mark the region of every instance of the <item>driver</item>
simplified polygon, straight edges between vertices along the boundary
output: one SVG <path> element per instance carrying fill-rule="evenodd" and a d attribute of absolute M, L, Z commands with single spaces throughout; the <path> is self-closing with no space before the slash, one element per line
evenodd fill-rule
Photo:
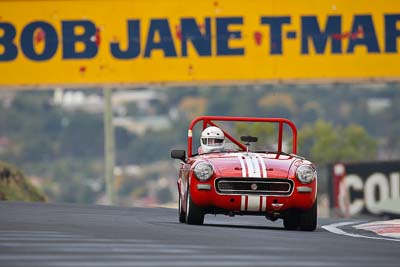
<path fill-rule="evenodd" d="M 220 128 L 213 126 L 212 126 L 203 130 L 200 140 L 202 153 L 220 152 L 224 150 L 225 141 L 225 137 L 223 132 Z"/>

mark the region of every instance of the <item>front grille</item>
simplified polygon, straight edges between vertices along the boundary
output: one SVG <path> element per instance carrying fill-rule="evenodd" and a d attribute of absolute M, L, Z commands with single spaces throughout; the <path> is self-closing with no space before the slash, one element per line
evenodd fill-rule
<path fill-rule="evenodd" d="M 293 189 L 293 181 L 288 179 L 284 179 L 246 178 L 220 178 L 215 181 L 216 185 L 216 189 L 218 193 L 225 194 L 253 194 L 276 195 L 290 195 Z"/>

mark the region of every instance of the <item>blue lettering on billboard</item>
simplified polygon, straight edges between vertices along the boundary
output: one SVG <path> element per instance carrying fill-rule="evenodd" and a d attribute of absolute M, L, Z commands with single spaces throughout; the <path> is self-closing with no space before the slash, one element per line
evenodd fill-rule
<path fill-rule="evenodd" d="M 395 53 L 398 51 L 397 48 L 397 40 L 400 36 L 400 29 L 396 28 L 396 24 L 400 21 L 400 14 L 393 14 L 389 15 L 385 15 L 385 52 L 390 53 Z"/>
<path fill-rule="evenodd" d="M 273 55 L 280 55 L 283 53 L 282 50 L 282 26 L 285 24 L 290 24 L 291 22 L 291 18 L 287 16 L 283 17 L 262 17 L 261 20 L 261 24 L 265 24 L 270 26 L 270 54 Z"/>
<path fill-rule="evenodd" d="M 331 54 L 342 54 L 342 47 L 341 38 L 338 36 L 334 37 L 342 32 L 341 27 L 341 16 L 328 16 L 324 31 L 322 31 L 319 25 L 318 20 L 316 16 L 303 16 L 301 19 L 301 28 L 302 32 L 301 45 L 301 54 L 309 54 L 309 41 L 311 41 L 314 46 L 315 50 L 317 54 L 324 54 L 328 40 L 329 39 L 331 43 Z"/>
<path fill-rule="evenodd" d="M 128 46 L 126 50 L 122 51 L 118 42 L 111 42 L 110 47 L 111 53 L 114 58 L 121 59 L 131 59 L 135 58 L 139 56 L 141 50 L 140 43 L 140 21 L 138 20 L 128 20 Z"/>
<path fill-rule="evenodd" d="M 62 21 L 63 39 L 63 59 L 88 59 L 97 56 L 98 48 L 95 42 L 91 41 L 91 37 L 95 36 L 96 32 L 96 27 L 94 23 L 87 20 L 81 21 Z M 76 51 L 75 43 L 82 43 L 85 47 L 83 51 Z M 85 30 L 80 35 L 75 32 L 75 27 L 81 27 Z"/>
<path fill-rule="evenodd" d="M 177 57 L 177 55 L 172 36 L 169 24 L 167 19 L 154 19 L 156 20 L 151 20 L 151 22 L 146 44 L 145 50 L 144 57 L 147 58 L 151 57 L 152 50 L 163 50 L 165 57 Z M 157 32 L 161 38 L 159 41 L 154 40 Z"/>
<path fill-rule="evenodd" d="M 244 48 L 233 48 L 229 47 L 229 41 L 232 37 L 232 39 L 242 39 L 241 31 L 229 31 L 228 26 L 234 24 L 239 25 L 243 25 L 243 17 L 226 17 L 224 18 L 216 18 L 217 38 L 217 55 L 223 56 L 234 55 L 244 55 Z"/>
<path fill-rule="evenodd" d="M 23 30 L 21 36 L 21 44 L 25 44 L 21 46 L 23 52 L 26 57 L 32 60 L 37 61 L 42 61 L 51 59 L 57 51 L 58 43 L 58 38 L 57 33 L 53 26 L 48 23 L 40 21 L 36 21 L 38 22 L 33 22 L 27 25 Z M 35 49 L 33 39 L 34 41 L 34 32 L 37 30 L 42 30 L 45 37 L 45 45 L 44 50 L 39 54 Z"/>
<path fill-rule="evenodd" d="M 0 62 L 3 61 L 10 61 L 15 60 L 18 54 L 18 50 L 15 44 L 14 43 L 14 39 L 16 35 L 16 30 L 14 26 L 12 24 L 8 23 L 0 23 L 0 32 L 3 32 L 3 36 L 0 36 L 0 46 L 2 46 L 4 51 L 0 56 Z"/>
<path fill-rule="evenodd" d="M 353 53 L 355 46 L 365 46 L 369 53 L 379 53 L 380 51 L 372 19 L 371 15 L 358 15 L 354 17 L 351 33 L 355 33 L 354 38 L 350 38 L 350 41 L 347 49 L 347 53 Z"/>
<path fill-rule="evenodd" d="M 182 57 L 188 57 L 187 48 L 189 40 L 192 43 L 197 52 L 201 56 L 211 56 L 211 22 L 209 17 L 205 19 L 204 29 L 204 33 L 201 32 L 199 27 L 196 22 L 194 18 L 182 18 L 181 21 L 182 46 Z"/>
<path fill-rule="evenodd" d="M 143 29 L 143 23 L 138 19 L 131 19 L 126 21 L 127 45 L 114 40 L 104 46 L 99 46 L 99 42 L 95 42 L 98 29 L 93 21 L 87 20 L 65 20 L 60 22 L 61 33 L 56 31 L 57 26 L 45 21 L 36 21 L 30 22 L 20 28 L 8 21 L 0 21 L 0 63 L 16 60 L 19 56 L 23 56 L 32 61 L 44 61 L 49 60 L 55 56 L 60 47 L 62 59 L 91 59 L 97 56 L 99 49 L 108 49 L 111 56 L 116 59 L 123 60 L 131 60 L 139 57 L 150 58 L 156 52 L 160 52 L 167 58 L 189 57 L 189 51 L 194 51 L 201 57 L 244 56 L 246 47 L 234 41 L 241 41 L 243 37 L 242 27 L 246 22 L 244 18 L 239 15 L 234 17 L 204 17 L 203 20 L 191 17 L 180 18 L 180 25 L 175 25 L 177 33 L 173 36 L 170 21 L 166 18 L 150 19 L 148 29 Z M 312 50 L 318 55 L 334 54 L 335 55 L 352 54 L 361 47 L 367 54 L 386 53 L 398 53 L 398 45 L 400 37 L 400 14 L 385 14 L 381 17 L 383 24 L 383 36 L 378 36 L 372 15 L 368 14 L 355 14 L 349 28 L 343 29 L 343 15 L 329 15 L 323 20 L 315 15 L 299 16 L 300 27 L 297 31 L 285 29 L 292 25 L 294 18 L 290 16 L 260 16 L 259 21 L 259 27 L 269 27 L 269 34 L 265 37 L 269 44 L 269 51 L 265 52 L 266 57 L 270 55 L 279 56 L 285 53 L 283 48 L 286 41 L 293 40 L 299 44 L 298 51 L 299 55 L 310 55 Z M 246 41 L 245 45 L 251 45 L 251 41 Z M 38 40 L 43 43 L 38 47 Z M 190 45 L 194 50 L 189 50 Z M 177 47 L 182 49 L 177 52 Z M 382 39 L 382 43 L 377 42 Z M 347 47 L 342 46 L 347 43 Z"/>

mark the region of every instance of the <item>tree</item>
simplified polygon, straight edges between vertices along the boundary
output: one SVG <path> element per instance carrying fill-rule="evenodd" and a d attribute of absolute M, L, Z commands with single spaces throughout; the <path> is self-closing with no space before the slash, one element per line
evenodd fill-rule
<path fill-rule="evenodd" d="M 193 97 L 189 96 L 184 98 L 181 102 L 179 106 L 179 109 L 185 114 L 186 118 L 190 120 L 197 116 L 204 115 L 206 110 L 207 105 L 207 101 L 206 98 L 202 97 Z"/>
<path fill-rule="evenodd" d="M 297 108 L 296 109 L 296 104 L 292 96 L 288 94 L 282 93 L 278 93 L 274 94 L 269 94 L 261 98 L 258 102 L 259 107 L 267 114 L 267 117 L 291 117 L 292 114 L 296 112 Z"/>
<path fill-rule="evenodd" d="M 249 123 L 241 122 L 235 124 L 235 131 L 238 136 L 246 136 L 250 135 L 258 138 L 258 142 L 254 144 L 253 150 L 276 150 L 277 146 L 275 145 L 277 141 L 277 128 L 275 124 L 269 123 Z"/>
<path fill-rule="evenodd" d="M 342 140 L 342 144 L 341 148 L 340 153 L 341 158 L 345 160 L 357 160 L 355 161 L 364 160 L 371 160 L 375 158 L 377 149 L 377 141 L 370 137 L 363 127 L 358 125 L 352 124 L 347 127 L 343 129 L 343 133 L 344 137 Z"/>
<path fill-rule="evenodd" d="M 339 161 L 352 161 L 371 160 L 376 157 L 377 145 L 377 141 L 368 135 L 364 128 L 358 125 L 352 124 L 346 127 L 339 127 L 335 128 L 331 123 L 318 120 L 314 125 L 308 125 L 302 128 L 299 132 L 299 143 L 301 154 L 311 159 L 321 165 Z"/>

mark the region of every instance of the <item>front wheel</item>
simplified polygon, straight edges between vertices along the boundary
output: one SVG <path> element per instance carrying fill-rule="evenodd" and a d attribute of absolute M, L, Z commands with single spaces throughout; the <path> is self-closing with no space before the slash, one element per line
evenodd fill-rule
<path fill-rule="evenodd" d="M 314 231 L 317 227 L 317 201 L 315 201 L 312 207 L 308 210 L 301 213 L 300 218 L 300 230 L 305 231 Z"/>
<path fill-rule="evenodd" d="M 299 226 L 300 222 L 299 213 L 298 211 L 293 209 L 288 211 L 283 220 L 283 222 L 285 229 L 290 230 L 297 230 Z"/>
<path fill-rule="evenodd" d="M 186 221 L 186 216 L 184 212 L 183 213 L 182 203 L 182 199 L 180 193 L 179 196 L 179 205 L 178 203 L 179 207 L 178 205 L 179 222 L 181 223 L 185 223 Z"/>
<path fill-rule="evenodd" d="M 193 203 L 192 199 L 191 198 L 190 189 L 188 189 L 187 197 L 186 214 L 186 223 L 189 224 L 198 225 L 202 225 L 204 222 L 204 213 L 202 209 Z"/>

